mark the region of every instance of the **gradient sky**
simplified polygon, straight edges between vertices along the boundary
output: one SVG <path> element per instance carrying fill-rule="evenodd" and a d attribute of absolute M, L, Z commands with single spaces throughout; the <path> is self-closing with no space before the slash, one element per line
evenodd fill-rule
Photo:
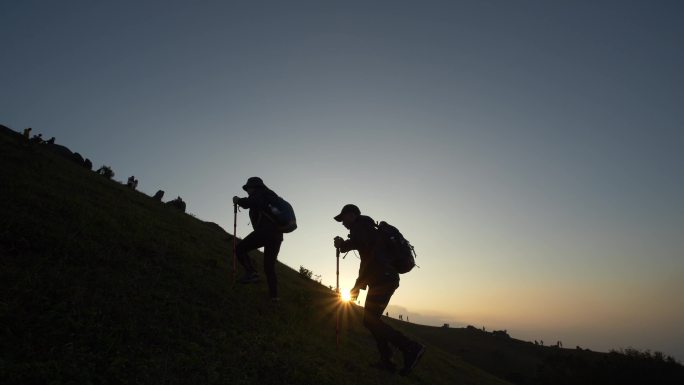
<path fill-rule="evenodd" d="M 602 350 L 624 347 L 659 350 L 684 360 L 684 70 L 684 5 L 678 1 L 373 1 L 269 1 L 118 1 L 44 2 L 5 0 L 0 5 L 0 123 L 19 130 L 29 126 L 91 159 L 95 166 L 111 165 L 120 181 L 134 174 L 147 194 L 163 188 L 166 200 L 182 195 L 192 214 L 232 231 L 232 198 L 250 176 L 258 176 L 295 206 L 300 228 L 287 236 L 278 260 L 296 269 L 302 264 L 334 286 L 335 262 L 332 238 L 347 231 L 331 219 L 345 203 L 356 203 L 366 215 L 395 224 L 416 247 L 420 268 L 402 277 L 401 286 L 391 301 L 390 313 L 409 315 L 414 322 L 465 324 L 508 330 L 513 337 Z M 341 286 L 352 286 L 359 263 L 352 252 L 341 264 Z M 238 217 L 238 237 L 250 232 L 246 211 Z"/>

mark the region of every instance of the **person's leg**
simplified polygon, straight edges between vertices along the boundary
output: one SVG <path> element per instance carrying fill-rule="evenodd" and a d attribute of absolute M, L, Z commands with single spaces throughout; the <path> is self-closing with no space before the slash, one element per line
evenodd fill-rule
<path fill-rule="evenodd" d="M 267 241 L 264 247 L 264 271 L 267 278 L 269 289 L 269 293 L 272 299 L 278 297 L 277 283 L 277 279 L 275 271 L 275 263 L 281 246 L 282 240 L 278 239 L 274 239 Z"/>
<path fill-rule="evenodd" d="M 375 340 L 380 354 L 381 362 L 391 362 L 392 352 L 389 343 L 393 337 L 390 332 L 395 331 L 381 320 L 381 316 L 385 309 L 397 285 L 369 285 L 368 292 L 366 298 L 363 322 L 365 327 L 369 329 Z"/>
<path fill-rule="evenodd" d="M 264 246 L 261 238 L 258 233 L 252 232 L 236 245 L 236 255 L 238 260 L 245 270 L 247 275 L 256 273 L 253 263 L 249 255 L 249 251 L 257 249 Z"/>
<path fill-rule="evenodd" d="M 399 374 L 406 375 L 413 369 L 425 350 L 424 346 L 411 340 L 381 320 L 380 316 L 386 307 L 393 294 L 398 287 L 398 282 L 394 281 L 370 287 L 367 296 L 364 315 L 364 324 L 371 332 L 375 338 L 382 356 L 384 348 L 389 350 L 391 358 L 391 351 L 387 345 L 387 341 L 396 347 L 401 350 L 404 356 L 404 367 Z M 370 307 L 371 311 L 367 311 Z"/>

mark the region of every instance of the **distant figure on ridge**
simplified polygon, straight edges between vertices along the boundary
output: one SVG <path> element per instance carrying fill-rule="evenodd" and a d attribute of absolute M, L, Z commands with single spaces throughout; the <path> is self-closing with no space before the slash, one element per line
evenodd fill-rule
<path fill-rule="evenodd" d="M 128 177 L 127 186 L 133 189 L 134 190 L 136 190 L 138 184 L 138 180 L 133 176 Z"/>
<path fill-rule="evenodd" d="M 399 286 L 399 275 L 389 258 L 387 247 L 380 239 L 380 235 L 372 218 L 362 215 L 359 208 L 352 204 L 346 204 L 334 219 L 350 231 L 348 240 L 336 237 L 333 245 L 342 252 L 347 252 L 351 250 L 358 250 L 361 259 L 358 277 L 354 286 L 350 293 L 353 301 L 357 298 L 360 290 L 368 290 L 364 307 L 363 324 L 372 334 L 376 342 L 380 355 L 380 361 L 370 366 L 392 372 L 396 371 L 396 366 L 392 359 L 393 354 L 390 343 L 403 352 L 404 366 L 400 373 L 407 376 L 415 366 L 425 351 L 425 346 L 408 338 L 381 320 L 381 316 L 395 291 Z"/>
<path fill-rule="evenodd" d="M 24 139 L 28 142 L 30 138 L 30 133 L 32 129 L 30 126 L 29 128 L 25 128 L 23 131 L 23 135 Z"/>
<path fill-rule="evenodd" d="M 268 284 L 271 301 L 279 301 L 275 268 L 275 264 L 283 239 L 283 233 L 270 213 L 272 209 L 271 203 L 277 199 L 278 195 L 267 187 L 260 177 L 250 177 L 242 188 L 247 192 L 248 196 L 243 198 L 233 196 L 233 203 L 243 208 L 249 209 L 249 217 L 254 230 L 236 245 L 236 253 L 237 259 L 245 270 L 245 275 L 238 281 L 244 284 L 258 282 L 259 276 L 248 253 L 263 246 L 264 264 L 264 270 Z"/>
<path fill-rule="evenodd" d="M 44 143 L 51 145 L 55 143 L 55 137 L 52 137 L 47 141 Z"/>
<path fill-rule="evenodd" d="M 42 134 L 38 134 L 36 135 L 35 135 L 30 139 L 30 143 L 33 144 L 43 144 Z"/>

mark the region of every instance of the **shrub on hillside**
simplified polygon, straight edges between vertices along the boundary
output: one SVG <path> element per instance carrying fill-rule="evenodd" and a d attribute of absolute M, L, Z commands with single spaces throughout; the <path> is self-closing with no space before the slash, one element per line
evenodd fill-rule
<path fill-rule="evenodd" d="M 310 280 L 312 277 L 313 272 L 310 270 L 301 265 L 300 264 L 299 275 L 301 278 Z"/>
<path fill-rule="evenodd" d="M 108 166 L 104 165 L 96 171 L 98 174 L 103 176 L 109 179 L 112 179 L 115 174 L 114 174 L 113 170 Z"/>

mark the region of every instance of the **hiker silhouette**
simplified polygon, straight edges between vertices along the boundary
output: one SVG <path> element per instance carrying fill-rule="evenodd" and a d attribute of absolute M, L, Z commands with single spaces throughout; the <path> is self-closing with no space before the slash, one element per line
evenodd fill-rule
<path fill-rule="evenodd" d="M 133 176 L 128 177 L 127 186 L 133 189 L 134 190 L 136 190 L 138 184 L 138 180 Z"/>
<path fill-rule="evenodd" d="M 271 217 L 263 213 L 269 210 L 268 203 L 278 197 L 276 193 L 269 189 L 259 177 L 250 177 L 242 188 L 248 193 L 247 197 L 241 198 L 237 196 L 233 197 L 233 203 L 241 207 L 249 210 L 249 217 L 254 230 L 236 245 L 236 255 L 245 272 L 239 282 L 244 284 L 258 282 L 259 278 L 255 267 L 248 253 L 252 250 L 264 247 L 264 269 L 269 289 L 269 295 L 273 301 L 279 301 L 275 264 L 283 239 L 283 234 Z"/>
<path fill-rule="evenodd" d="M 399 374 L 406 375 L 413 369 L 424 352 L 425 346 L 408 338 L 401 333 L 382 321 L 381 317 L 395 291 L 399 286 L 399 275 L 390 260 L 390 256 L 384 242 L 380 242 L 374 220 L 368 216 L 362 215 L 360 210 L 356 205 L 346 204 L 334 219 L 344 225 L 350 232 L 347 241 L 337 236 L 334 241 L 334 246 L 342 252 L 347 252 L 351 250 L 358 250 L 361 259 L 358 277 L 350 296 L 355 300 L 358 296 L 360 290 L 368 289 L 364 309 L 363 325 L 370 331 L 376 342 L 380 355 L 380 361 L 371 366 L 380 369 L 387 370 L 392 372 L 396 370 L 396 366 L 392 359 L 393 353 L 390 343 L 403 352 L 404 366 Z"/>
<path fill-rule="evenodd" d="M 39 134 L 32 136 L 29 142 L 32 144 L 41 144 L 43 143 L 42 134 L 39 133 Z"/>

